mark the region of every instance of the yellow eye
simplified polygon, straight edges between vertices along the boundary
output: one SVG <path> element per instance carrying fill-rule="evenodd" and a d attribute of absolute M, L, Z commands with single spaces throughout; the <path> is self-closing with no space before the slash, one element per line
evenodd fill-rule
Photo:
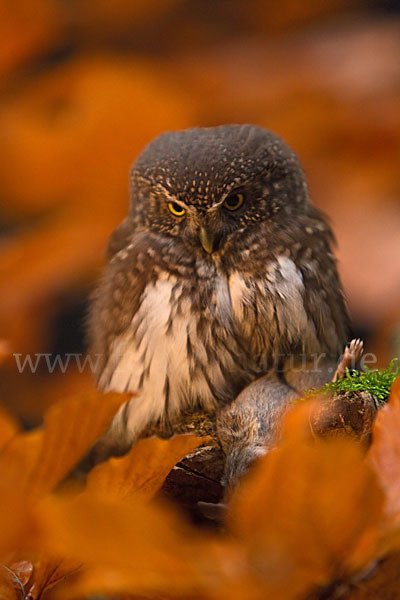
<path fill-rule="evenodd" d="M 236 193 L 227 197 L 223 204 L 223 206 L 227 209 L 231 211 L 235 211 L 237 210 L 243 205 L 244 201 L 244 195 L 241 193 Z"/>
<path fill-rule="evenodd" d="M 178 204 L 173 202 L 169 202 L 171 203 L 168 203 L 168 208 L 173 215 L 177 217 L 182 217 L 185 213 L 186 212 L 185 209 Z"/>

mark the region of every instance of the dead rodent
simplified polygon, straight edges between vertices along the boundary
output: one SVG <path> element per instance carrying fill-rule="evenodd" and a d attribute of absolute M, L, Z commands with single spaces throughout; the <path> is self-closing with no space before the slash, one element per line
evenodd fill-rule
<path fill-rule="evenodd" d="M 363 346 L 361 340 L 353 340 L 346 348 L 339 362 L 332 358 L 322 357 L 317 360 L 303 362 L 297 358 L 295 362 L 289 358 L 283 363 L 282 370 L 266 375 L 253 382 L 240 393 L 232 404 L 220 411 L 217 418 L 217 437 L 226 456 L 225 468 L 222 483 L 228 490 L 247 472 L 250 466 L 257 457 L 266 453 L 278 443 L 280 434 L 282 419 L 289 406 L 304 395 L 305 390 L 313 388 L 318 389 L 328 382 L 342 376 L 345 372 L 346 367 L 356 367 L 362 354 Z"/>

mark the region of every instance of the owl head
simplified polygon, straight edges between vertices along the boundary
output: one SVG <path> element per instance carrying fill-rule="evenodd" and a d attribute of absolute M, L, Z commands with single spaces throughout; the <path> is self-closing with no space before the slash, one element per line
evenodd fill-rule
<path fill-rule="evenodd" d="M 194 251 L 211 254 L 223 251 L 227 241 L 260 227 L 261 222 L 267 228 L 282 222 L 289 226 L 296 222 L 296 215 L 304 213 L 310 204 L 305 178 L 296 156 L 280 137 L 260 127 L 249 125 L 230 125 L 211 128 L 195 128 L 181 131 L 164 133 L 152 141 L 143 151 L 133 165 L 131 173 L 131 217 L 136 227 L 159 232 L 177 240 Z"/>

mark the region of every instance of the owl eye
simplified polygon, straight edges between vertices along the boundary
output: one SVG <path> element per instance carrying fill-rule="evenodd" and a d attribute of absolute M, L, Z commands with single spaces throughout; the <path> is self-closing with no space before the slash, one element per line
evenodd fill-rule
<path fill-rule="evenodd" d="M 225 208 L 232 212 L 237 210 L 243 205 L 244 201 L 244 194 L 240 193 L 234 193 L 227 197 L 224 202 L 223 205 Z"/>
<path fill-rule="evenodd" d="M 169 202 L 171 203 L 168 203 L 168 208 L 171 213 L 175 216 L 178 217 L 182 217 L 185 213 L 186 212 L 185 209 L 178 204 L 173 202 Z"/>

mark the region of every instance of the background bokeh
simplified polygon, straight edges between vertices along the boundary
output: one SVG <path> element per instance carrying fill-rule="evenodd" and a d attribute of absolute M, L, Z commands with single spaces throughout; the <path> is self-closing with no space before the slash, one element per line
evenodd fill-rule
<path fill-rule="evenodd" d="M 339 243 L 337 252 L 355 331 L 366 338 L 368 351 L 376 353 L 381 366 L 400 351 L 400 7 L 398 1 L 370 0 L 269 0 L 15 0 L 0 0 L 0 204 L 0 399 L 29 425 L 38 421 L 44 408 L 56 399 L 91 385 L 91 374 L 70 366 L 63 374 L 58 368 L 51 374 L 39 365 L 36 373 L 18 373 L 12 353 L 71 353 L 84 351 L 83 322 L 89 293 L 102 268 L 106 238 L 127 212 L 129 167 L 145 143 L 164 130 L 238 122 L 256 123 L 276 131 L 297 151 L 308 175 L 313 201 L 330 215 Z"/>

